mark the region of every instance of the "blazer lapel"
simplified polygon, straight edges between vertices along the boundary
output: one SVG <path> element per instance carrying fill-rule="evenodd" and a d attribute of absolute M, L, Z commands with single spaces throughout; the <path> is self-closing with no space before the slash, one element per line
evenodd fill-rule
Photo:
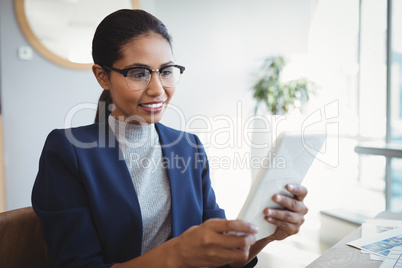
<path fill-rule="evenodd" d="M 190 138 L 185 135 L 191 135 L 187 133 L 174 131 L 168 128 L 157 122 L 156 127 L 162 147 L 163 160 L 164 166 L 166 169 L 170 184 L 171 193 L 172 237 L 178 236 L 190 227 L 202 223 L 202 201 L 198 200 L 198 202 L 192 179 L 191 171 L 194 159 L 194 151 L 190 145 L 182 141 Z"/>
<path fill-rule="evenodd" d="M 134 219 L 129 223 L 132 227 L 129 229 L 132 234 L 127 233 L 127 237 L 141 237 L 132 249 L 134 250 L 136 255 L 141 255 L 142 235 L 142 220 L 141 211 L 137 195 L 133 184 L 132 179 L 117 140 L 114 134 L 107 123 L 103 132 L 100 128 L 99 133 L 105 133 L 104 140 L 105 144 L 104 148 L 100 148 L 102 155 L 107 158 L 108 168 L 111 172 L 111 174 L 115 174 L 115 178 L 119 178 L 121 183 L 117 184 L 118 192 L 118 196 L 114 196 L 113 199 L 124 199 L 124 204 L 120 201 L 116 201 L 116 204 L 122 204 L 121 208 L 116 208 L 113 213 L 116 214 L 123 214 L 118 218 L 127 218 L 123 215 L 128 213 L 127 208 L 131 211 L 131 219 Z M 102 147 L 101 141 L 99 146 Z"/>

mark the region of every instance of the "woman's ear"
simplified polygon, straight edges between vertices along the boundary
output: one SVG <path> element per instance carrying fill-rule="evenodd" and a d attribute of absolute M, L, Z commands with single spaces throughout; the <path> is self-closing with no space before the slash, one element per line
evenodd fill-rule
<path fill-rule="evenodd" d="M 92 70 L 100 86 L 105 90 L 109 90 L 110 88 L 109 78 L 108 74 L 100 65 L 96 64 L 95 63 L 92 67 Z"/>

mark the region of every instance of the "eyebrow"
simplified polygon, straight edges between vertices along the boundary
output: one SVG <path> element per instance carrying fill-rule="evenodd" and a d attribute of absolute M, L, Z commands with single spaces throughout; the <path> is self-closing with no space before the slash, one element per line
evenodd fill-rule
<path fill-rule="evenodd" d="M 124 67 L 124 69 L 126 69 L 134 67 L 145 67 L 153 69 L 148 65 L 139 63 L 135 63 Z M 174 64 L 174 62 L 173 61 L 169 61 L 169 62 L 164 63 L 158 68 L 161 68 L 168 65 Z"/>

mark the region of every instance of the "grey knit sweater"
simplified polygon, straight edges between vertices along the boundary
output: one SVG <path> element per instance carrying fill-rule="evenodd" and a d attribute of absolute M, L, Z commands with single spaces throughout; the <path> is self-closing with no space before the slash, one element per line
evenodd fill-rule
<path fill-rule="evenodd" d="M 143 126 L 130 124 L 117 120 L 113 116 L 109 116 L 108 121 L 111 128 L 115 135 L 131 176 L 141 209 L 142 222 L 143 226 L 142 255 L 148 251 L 166 241 L 171 236 L 171 201 L 169 181 L 166 172 L 162 166 L 162 152 L 157 132 L 154 124 L 151 124 Z"/>

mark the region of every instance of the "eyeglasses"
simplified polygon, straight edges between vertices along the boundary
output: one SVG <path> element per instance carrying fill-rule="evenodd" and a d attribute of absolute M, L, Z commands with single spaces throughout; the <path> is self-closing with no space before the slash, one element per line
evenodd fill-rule
<path fill-rule="evenodd" d="M 112 67 L 106 66 L 102 66 L 103 68 L 120 73 L 126 78 L 126 82 L 128 87 L 133 90 L 139 90 L 143 89 L 147 87 L 151 80 L 151 74 L 154 72 L 158 72 L 160 80 L 163 86 L 168 87 L 173 87 L 177 85 L 180 79 L 181 75 L 184 71 L 185 67 L 178 65 L 169 65 L 161 67 L 160 69 L 152 69 L 148 67 L 142 66 L 137 66 L 124 69 L 119 69 Z"/>

